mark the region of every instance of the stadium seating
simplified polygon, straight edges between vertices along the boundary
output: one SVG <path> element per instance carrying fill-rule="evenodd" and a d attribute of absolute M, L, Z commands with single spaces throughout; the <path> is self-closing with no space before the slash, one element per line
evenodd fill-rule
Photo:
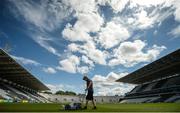
<path fill-rule="evenodd" d="M 161 88 L 165 83 L 167 80 L 168 79 L 166 79 L 158 81 L 156 85 L 153 87 L 151 88 L 154 89 Z"/>
<path fill-rule="evenodd" d="M 164 87 L 168 87 L 180 85 L 180 76 L 176 77 L 174 77 L 168 80 L 163 86 Z"/>
<path fill-rule="evenodd" d="M 47 102 L 49 101 L 42 96 L 37 93 L 40 91 L 49 90 L 49 88 L 42 83 L 36 78 L 27 70 L 12 58 L 11 55 L 10 55 L 4 51 L 5 50 L 0 49 L 0 96 L 1 102 L 12 102 L 10 101 L 17 102 Z"/>
<path fill-rule="evenodd" d="M 1 93 L 0 97 L 1 95 L 1 99 L 14 100 L 12 98 L 8 96 L 7 92 L 6 92 L 2 89 L 0 89 L 0 95 Z"/>
<path fill-rule="evenodd" d="M 142 91 L 148 91 L 152 90 L 152 89 L 157 83 L 158 82 L 154 82 L 150 84 L 148 84 L 148 86 Z"/>
<path fill-rule="evenodd" d="M 138 91 L 141 87 L 142 86 L 138 86 L 134 87 L 134 89 L 129 93 L 134 93 Z"/>
<path fill-rule="evenodd" d="M 127 75 L 117 80 L 118 82 L 122 82 L 126 83 L 135 84 L 137 85 L 133 90 L 126 94 L 124 98 L 121 102 L 124 103 L 132 103 L 155 102 L 179 102 L 180 100 L 180 69 L 179 71 L 180 63 L 180 49 L 177 50 L 151 63 Z"/>
<path fill-rule="evenodd" d="M 144 98 L 135 98 L 122 100 L 120 103 L 145 103 L 152 102 L 154 100 L 160 98 L 158 97 L 146 97 Z"/>
<path fill-rule="evenodd" d="M 42 96 L 37 93 L 28 91 L 22 88 L 15 86 L 9 85 L 6 83 L 1 82 L 0 85 L 0 95 L 1 99 L 10 101 L 17 102 L 30 102 L 34 103 L 37 102 L 35 103 L 39 102 L 37 103 L 41 102 L 45 103 L 46 102 L 50 102 Z"/>
<path fill-rule="evenodd" d="M 156 81 L 150 82 L 149 83 L 136 86 L 131 92 L 126 94 L 125 99 L 120 102 L 122 103 L 135 103 L 154 102 L 152 103 L 159 102 L 174 102 L 179 101 L 180 97 L 180 96 L 176 95 L 179 94 L 180 90 L 180 76 L 178 75 L 179 76 L 175 76 L 168 78 Z M 146 96 L 153 96 L 153 95 L 158 97 L 154 98 L 150 98 Z M 130 98 L 132 99 L 129 99 Z"/>

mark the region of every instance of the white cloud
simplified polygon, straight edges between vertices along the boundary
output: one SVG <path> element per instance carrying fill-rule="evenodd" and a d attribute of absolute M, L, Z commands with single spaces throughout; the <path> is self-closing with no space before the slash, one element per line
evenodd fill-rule
<path fill-rule="evenodd" d="M 34 39 L 36 43 L 37 43 L 42 47 L 44 48 L 51 53 L 55 55 L 60 56 L 60 52 L 59 54 L 56 49 L 49 44 L 49 41 L 52 41 L 52 39 L 45 37 L 40 36 L 36 36 L 34 35 L 33 39 Z"/>
<path fill-rule="evenodd" d="M 69 24 L 68 23 L 62 33 L 63 37 L 68 40 L 73 41 L 86 41 L 91 40 L 91 36 L 88 34 L 91 32 L 97 32 L 100 28 L 103 23 L 103 18 L 97 13 L 78 13 L 76 16 L 77 20 L 75 24 L 73 26 Z"/>
<path fill-rule="evenodd" d="M 173 5 L 175 9 L 174 13 L 175 19 L 176 21 L 180 22 L 180 9 L 179 5 L 180 7 L 180 2 L 177 0 L 175 0 L 173 3 Z"/>
<path fill-rule="evenodd" d="M 99 30 L 104 21 L 103 22 L 103 18 L 98 14 L 100 13 L 96 13 L 92 12 L 94 13 L 86 13 L 88 14 L 84 13 L 78 13 L 76 16 L 78 20 L 74 26 L 74 27 L 78 29 L 82 28 L 80 29 L 87 32 L 95 32 Z"/>
<path fill-rule="evenodd" d="M 119 47 L 116 49 L 114 49 L 114 59 L 112 59 L 109 61 L 109 65 L 111 66 L 120 65 L 120 64 L 126 66 L 124 67 L 129 67 L 133 66 L 138 63 L 143 62 L 149 62 L 156 59 L 157 57 L 160 53 L 162 51 L 167 48 L 163 46 L 161 46 L 153 45 L 153 47 L 148 49 L 147 52 L 143 52 L 144 47 L 147 45 L 146 43 L 140 40 L 136 40 L 133 42 L 127 42 L 129 41 L 121 43 Z"/>
<path fill-rule="evenodd" d="M 106 65 L 106 53 L 100 50 L 96 49 L 93 50 L 95 51 L 91 50 L 86 50 L 88 51 L 87 56 L 92 60 L 98 64 L 105 65 Z"/>
<path fill-rule="evenodd" d="M 180 9 L 179 5 L 180 7 L 180 2 L 178 0 L 174 0 L 169 3 L 169 4 L 173 5 L 173 7 L 175 11 L 173 12 L 174 16 L 174 19 L 178 22 L 180 22 Z M 178 25 L 178 26 L 170 31 L 169 34 L 171 34 L 175 37 L 179 37 L 180 35 L 180 25 Z"/>
<path fill-rule="evenodd" d="M 43 71 L 49 74 L 55 74 L 56 72 L 56 70 L 55 69 L 51 67 L 46 67 L 48 68 L 43 68 Z"/>
<path fill-rule="evenodd" d="M 129 73 L 123 73 L 117 74 L 113 72 L 111 72 L 106 76 L 98 75 L 94 75 L 94 77 L 92 79 L 94 83 L 95 91 L 96 95 L 101 95 L 105 96 L 110 95 L 123 95 L 129 91 L 135 86 L 128 84 L 127 84 L 116 82 L 115 81 L 120 78 L 128 74 Z"/>
<path fill-rule="evenodd" d="M 69 44 L 68 46 L 68 50 L 72 52 L 78 52 L 82 54 L 81 58 L 77 57 L 73 57 L 73 59 L 77 58 L 77 62 L 72 63 L 72 56 L 76 56 L 74 55 L 73 55 L 69 57 L 68 55 L 68 58 L 60 61 L 60 67 L 58 67 L 58 69 L 66 71 L 72 73 L 76 73 L 78 72 L 82 74 L 85 73 L 90 72 L 88 71 L 94 67 L 94 63 L 97 63 L 102 65 L 106 65 L 106 57 L 107 57 L 106 53 L 101 51 L 102 50 L 96 49 L 96 47 L 92 41 L 88 41 L 88 42 L 82 45 L 77 44 L 73 43 Z M 83 66 L 81 66 L 81 62 L 82 63 L 86 64 Z"/>
<path fill-rule="evenodd" d="M 99 75 L 93 75 L 95 76 L 91 79 L 95 82 L 105 82 L 106 81 L 106 77 Z"/>
<path fill-rule="evenodd" d="M 30 65 L 39 66 L 42 65 L 38 62 L 34 60 L 22 57 L 16 56 L 11 55 L 14 59 L 25 65 Z"/>
<path fill-rule="evenodd" d="M 108 64 L 109 66 L 113 66 L 121 64 L 127 67 L 132 66 L 138 63 L 143 62 L 148 62 L 154 60 L 160 53 L 166 47 L 162 46 L 159 47 L 155 45 L 149 49 L 144 49 L 147 44 L 141 41 L 136 41 L 132 43 L 132 47 L 127 45 L 124 41 L 128 39 L 134 31 L 141 29 L 145 29 L 153 27 L 158 23 L 162 22 L 167 17 L 173 13 L 169 10 L 163 12 L 162 8 L 170 6 L 168 2 L 164 1 L 158 2 L 154 1 L 152 2 L 139 3 L 139 1 L 111 1 L 100 1 L 100 0 L 96 3 L 92 3 L 95 1 L 89 1 L 92 2 L 85 5 L 82 0 L 82 5 L 77 5 L 79 1 L 73 1 L 72 4 L 70 3 L 75 11 L 76 11 L 75 16 L 77 20 L 74 25 L 67 24 L 65 28 L 62 33 L 65 38 L 73 42 L 76 41 L 80 41 L 84 42 L 80 44 L 73 43 L 68 46 L 68 50 L 74 53 L 78 52 L 86 56 L 92 61 L 97 64 L 106 65 L 108 59 L 110 60 Z M 133 5 L 129 5 L 130 10 L 127 16 L 116 16 L 111 19 L 111 21 L 105 22 L 104 21 L 97 10 L 98 8 L 97 4 L 104 5 L 110 5 L 114 11 L 114 13 L 120 12 L 124 9 L 128 2 Z M 112 48 L 119 44 L 121 43 L 119 47 L 115 48 L 114 52 L 110 55 L 110 54 L 106 49 Z M 130 53 L 134 51 L 135 55 L 129 55 L 131 56 L 125 55 L 130 49 Z M 90 36 L 89 33 L 94 32 L 97 34 L 94 36 Z M 152 55 L 150 51 L 153 51 L 159 54 Z M 86 6 L 90 10 L 88 11 L 82 9 Z M 145 7 L 157 7 L 153 10 Z M 105 49 L 99 49 L 99 43 Z M 140 47 L 136 47 L 139 43 Z M 121 53 L 124 49 L 125 53 Z M 119 58 L 127 56 L 127 58 Z M 122 2 L 125 2 L 120 5 L 119 4 Z M 130 60 L 127 59 L 130 58 Z"/>
<path fill-rule="evenodd" d="M 54 93 L 60 90 L 65 91 L 72 91 L 74 88 L 74 86 L 67 84 L 54 84 L 56 85 L 52 84 L 46 84 L 47 87 Z"/>
<path fill-rule="evenodd" d="M 140 11 L 142 12 L 137 13 L 136 18 L 137 16 L 137 20 L 136 21 L 139 28 L 142 29 L 149 27 L 151 27 L 154 21 L 154 19 L 149 17 L 148 16 L 146 11 L 144 10 Z"/>
<path fill-rule="evenodd" d="M 63 2 L 55 0 L 54 1 L 40 0 L 39 3 L 38 5 L 38 3 L 34 1 L 18 0 L 8 0 L 17 8 L 13 10 L 18 10 L 15 12 L 15 16 L 16 14 L 19 19 L 19 15 L 18 17 L 17 12 L 25 19 L 25 21 L 30 23 L 30 24 L 35 26 L 39 28 L 40 30 L 45 31 L 43 30 L 51 31 L 55 29 L 59 26 L 63 19 L 68 17 L 71 14 L 72 10 Z"/>
<path fill-rule="evenodd" d="M 62 2 L 66 2 L 65 3 L 69 5 L 67 6 L 73 7 L 71 8 L 77 12 L 88 13 L 89 13 L 97 11 L 97 7 L 95 1 L 96 0 L 87 0 L 89 1 L 85 0 L 67 0 L 69 1 L 65 0 Z"/>
<path fill-rule="evenodd" d="M 68 23 L 62 33 L 63 37 L 67 40 L 72 41 L 86 41 L 91 39 L 90 35 L 86 32 L 82 31 L 81 29 L 75 28 L 71 25 L 69 24 Z"/>
<path fill-rule="evenodd" d="M 108 48 L 114 47 L 116 45 L 125 40 L 129 38 L 130 34 L 128 30 L 123 26 L 121 24 L 117 24 L 113 22 L 108 22 L 106 26 L 103 28 L 101 28 L 101 31 L 100 31 L 98 39 L 97 39 L 100 44 L 107 49 Z"/>
<path fill-rule="evenodd" d="M 138 0 L 136 2 L 136 0 L 134 1 L 132 0 L 128 6 L 128 11 L 126 15 L 121 15 L 113 17 L 113 21 L 119 22 L 120 24 L 125 25 L 128 29 L 129 30 L 133 31 L 142 30 L 154 27 L 156 26 L 163 21 L 168 17 L 173 14 L 173 8 L 171 7 L 172 3 L 172 2 L 165 1 L 155 2 L 157 1 L 149 2 L 142 2 Z"/>
<path fill-rule="evenodd" d="M 136 26 L 140 29 L 144 29 L 151 28 L 156 26 L 156 24 L 158 24 L 165 20 L 165 19 L 171 15 L 172 15 L 172 8 L 167 9 L 169 10 L 164 11 L 165 6 L 161 6 L 163 7 L 157 7 L 153 10 L 151 12 L 147 10 L 139 8 L 137 11 L 138 12 L 133 15 L 135 18 L 133 22 L 134 22 L 134 26 L 136 27 Z"/>
<path fill-rule="evenodd" d="M 78 52 L 84 55 L 83 58 L 83 62 L 87 63 L 86 59 L 85 58 L 91 59 L 87 61 L 90 62 L 91 65 L 93 60 L 94 63 L 105 65 L 108 63 L 106 61 L 108 57 L 109 59 L 108 65 L 111 66 L 122 65 L 126 67 L 131 67 L 139 63 L 144 62 L 149 62 L 156 59 L 159 55 L 161 51 L 162 51 L 167 48 L 164 46 L 160 46 L 154 45 L 146 50 L 145 48 L 147 45 L 148 44 L 140 40 L 136 40 L 133 42 L 126 41 L 128 42 L 122 42 L 118 48 L 115 48 L 111 54 L 111 55 L 106 51 L 101 51 L 103 50 L 96 49 L 94 42 L 90 42 L 90 41 L 82 45 L 80 45 L 73 43 L 68 46 L 70 51 L 74 52 Z"/>
<path fill-rule="evenodd" d="M 49 51 L 51 53 L 55 55 L 60 56 L 60 54 L 56 51 L 58 50 L 51 45 L 50 45 L 49 41 L 52 41 L 52 39 L 48 38 L 52 36 L 48 33 L 51 32 L 55 30 L 60 26 L 64 19 L 68 20 L 67 19 L 71 16 L 68 16 L 72 13 L 72 9 L 64 2 L 66 1 L 59 1 L 55 0 L 53 1 L 45 0 L 41 0 L 37 3 L 36 1 L 16 0 L 9 0 L 10 5 L 9 7 L 15 16 L 19 19 L 24 20 L 27 26 L 27 30 L 31 31 L 29 33 L 29 34 L 32 39 L 42 47 Z"/>
<path fill-rule="evenodd" d="M 98 4 L 106 6 L 104 5 L 108 5 L 111 6 L 112 10 L 113 8 L 114 13 L 116 13 L 120 12 L 124 9 L 126 5 L 129 1 L 130 0 L 98 0 Z"/>
<path fill-rule="evenodd" d="M 77 20 L 74 25 L 72 25 L 68 23 L 65 28 L 62 32 L 63 37 L 68 40 L 73 41 L 87 41 L 92 40 L 92 37 L 88 33 L 95 32 L 99 31 L 100 28 L 104 22 L 103 18 L 102 18 L 98 12 L 98 7 L 95 1 L 96 0 L 71 0 L 69 1 L 65 1 L 70 5 L 68 6 L 73 7 L 71 8 L 75 10 L 75 12 L 74 16 Z"/>
<path fill-rule="evenodd" d="M 76 44 L 76 43 L 73 43 L 69 44 L 67 48 L 69 48 L 67 49 L 73 52 L 75 52 L 79 51 L 79 45 Z"/>
<path fill-rule="evenodd" d="M 133 66 L 138 63 L 143 62 L 148 62 L 153 60 L 157 58 L 161 51 L 166 48 L 163 46 L 159 46 L 155 45 L 148 48 L 146 43 L 142 41 L 138 40 L 131 42 L 123 42 L 133 35 L 135 31 L 140 30 L 145 30 L 153 27 L 162 22 L 167 17 L 172 14 L 172 7 L 165 11 L 162 9 L 170 7 L 172 4 L 175 10 L 174 12 L 175 20 L 179 21 L 179 10 L 178 6 L 179 2 L 175 4 L 175 1 L 161 0 L 146 1 L 134 0 L 92 0 L 74 0 L 48 1 L 40 0 L 39 3 L 32 1 L 19 0 L 17 1 L 10 0 L 11 3 L 13 3 L 17 11 L 21 16 L 17 16 L 18 18 L 22 16 L 27 24 L 31 26 L 32 29 L 38 29 L 36 30 L 43 34 L 38 34 L 32 39 L 36 40 L 34 41 L 51 53 L 57 56 L 61 56 L 57 48 L 52 45 L 54 43 L 51 38 L 49 38 L 54 31 L 61 27 L 61 22 L 68 19 L 72 17 L 76 22 L 66 24 L 64 28 L 61 33 L 64 39 L 74 43 L 69 44 L 67 48 L 71 54 L 78 52 L 79 57 L 76 56 L 78 60 L 76 62 L 69 56 L 65 59 L 61 60 L 59 63 L 58 69 L 63 70 L 67 72 L 74 73 L 83 73 L 90 70 L 96 64 L 104 65 L 113 66 L 121 64 L 127 67 L 129 66 Z M 99 5 L 110 6 L 114 13 L 108 22 L 106 18 L 100 10 Z M 111 49 L 117 46 L 111 54 L 107 49 Z M 178 31 L 171 31 L 175 34 Z M 123 11 L 125 8 L 125 16 Z M 83 66 L 81 63 L 87 64 Z"/>
<path fill-rule="evenodd" d="M 54 93 L 59 90 L 64 90 L 64 85 L 63 84 L 55 85 L 50 84 L 46 84 L 47 87 Z"/>
<path fill-rule="evenodd" d="M 58 70 L 62 70 L 70 73 L 79 73 L 83 74 L 88 73 L 91 68 L 92 70 L 92 68 L 94 65 L 92 61 L 87 58 L 88 57 L 83 56 L 83 58 L 78 57 L 74 55 L 72 55 L 70 56 L 67 57 L 69 58 L 59 61 L 60 66 L 57 67 Z M 85 63 L 86 65 L 81 66 L 80 63 L 81 65 L 81 61 Z"/>
<path fill-rule="evenodd" d="M 130 0 L 131 4 L 131 5 L 136 6 L 138 5 L 148 7 L 160 5 L 166 2 L 166 0 L 147 0 L 142 2 L 141 0 Z"/>
<path fill-rule="evenodd" d="M 107 76 L 97 75 L 93 75 L 95 76 L 91 79 L 95 82 L 114 82 L 118 79 L 127 75 L 129 73 L 123 73 L 117 74 L 113 72 L 110 72 Z"/>
<path fill-rule="evenodd" d="M 149 49 L 148 50 L 146 54 L 147 60 L 148 61 L 149 59 L 149 61 L 154 60 L 158 57 L 156 56 L 159 56 L 160 52 L 161 52 L 167 48 L 164 46 L 160 46 L 154 45 Z"/>
<path fill-rule="evenodd" d="M 93 60 L 92 62 L 87 56 L 83 55 L 82 56 L 81 58 L 82 62 L 83 62 L 90 65 L 91 67 L 95 67 L 94 66 Z"/>
<path fill-rule="evenodd" d="M 74 55 L 73 55 L 71 56 L 70 56 L 66 59 L 59 61 L 60 66 L 57 67 L 57 69 L 65 71 L 71 73 L 76 73 L 77 71 L 77 67 L 80 63 L 80 58 Z"/>
<path fill-rule="evenodd" d="M 80 66 L 82 67 L 77 67 L 77 71 L 82 74 L 85 74 L 89 72 L 89 67 L 87 66 Z"/>
<path fill-rule="evenodd" d="M 71 46 L 71 44 L 68 46 L 70 51 L 77 52 L 78 52 L 87 56 L 89 59 L 98 64 L 105 65 L 106 65 L 106 59 L 108 56 L 108 52 L 106 51 L 101 51 L 101 50 L 96 48 L 94 41 L 89 41 L 87 42 L 82 45 L 74 44 L 74 42 Z M 76 48 L 74 50 L 72 47 L 72 46 Z"/>

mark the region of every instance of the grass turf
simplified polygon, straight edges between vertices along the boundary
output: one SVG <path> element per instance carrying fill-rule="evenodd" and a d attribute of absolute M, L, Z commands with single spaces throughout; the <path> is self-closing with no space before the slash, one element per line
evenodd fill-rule
<path fill-rule="evenodd" d="M 91 106 L 86 110 L 71 110 L 72 113 L 72 111 L 81 112 L 180 112 L 180 103 L 148 103 L 144 104 L 97 104 L 97 109 L 95 110 L 90 109 L 92 108 Z M 45 103 L 43 104 L 39 103 L 35 104 L 25 103 L 0 103 L 0 112 L 60 112 L 58 111 L 64 112 L 63 107 L 62 109 L 62 104 L 49 104 Z"/>

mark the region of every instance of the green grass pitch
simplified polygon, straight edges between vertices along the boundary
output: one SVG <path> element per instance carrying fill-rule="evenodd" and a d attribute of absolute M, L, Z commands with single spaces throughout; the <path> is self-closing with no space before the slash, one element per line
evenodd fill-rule
<path fill-rule="evenodd" d="M 87 110 L 73 110 L 70 112 L 75 112 L 73 111 L 80 112 L 180 112 L 180 103 L 147 103 L 145 104 L 97 104 L 97 108 L 96 110 L 92 110 L 92 106 L 89 106 Z M 62 104 L 53 104 L 43 103 L 45 104 L 38 103 L 34 104 L 26 103 L 0 103 L 0 112 L 64 112 L 63 107 L 62 109 Z"/>

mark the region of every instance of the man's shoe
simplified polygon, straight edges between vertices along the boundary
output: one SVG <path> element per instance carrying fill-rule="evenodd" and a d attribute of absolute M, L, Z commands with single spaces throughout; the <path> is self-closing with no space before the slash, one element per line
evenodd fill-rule
<path fill-rule="evenodd" d="M 95 107 L 94 105 L 93 109 L 97 109 L 96 105 Z"/>
<path fill-rule="evenodd" d="M 87 109 L 87 106 L 86 106 L 82 109 Z"/>

